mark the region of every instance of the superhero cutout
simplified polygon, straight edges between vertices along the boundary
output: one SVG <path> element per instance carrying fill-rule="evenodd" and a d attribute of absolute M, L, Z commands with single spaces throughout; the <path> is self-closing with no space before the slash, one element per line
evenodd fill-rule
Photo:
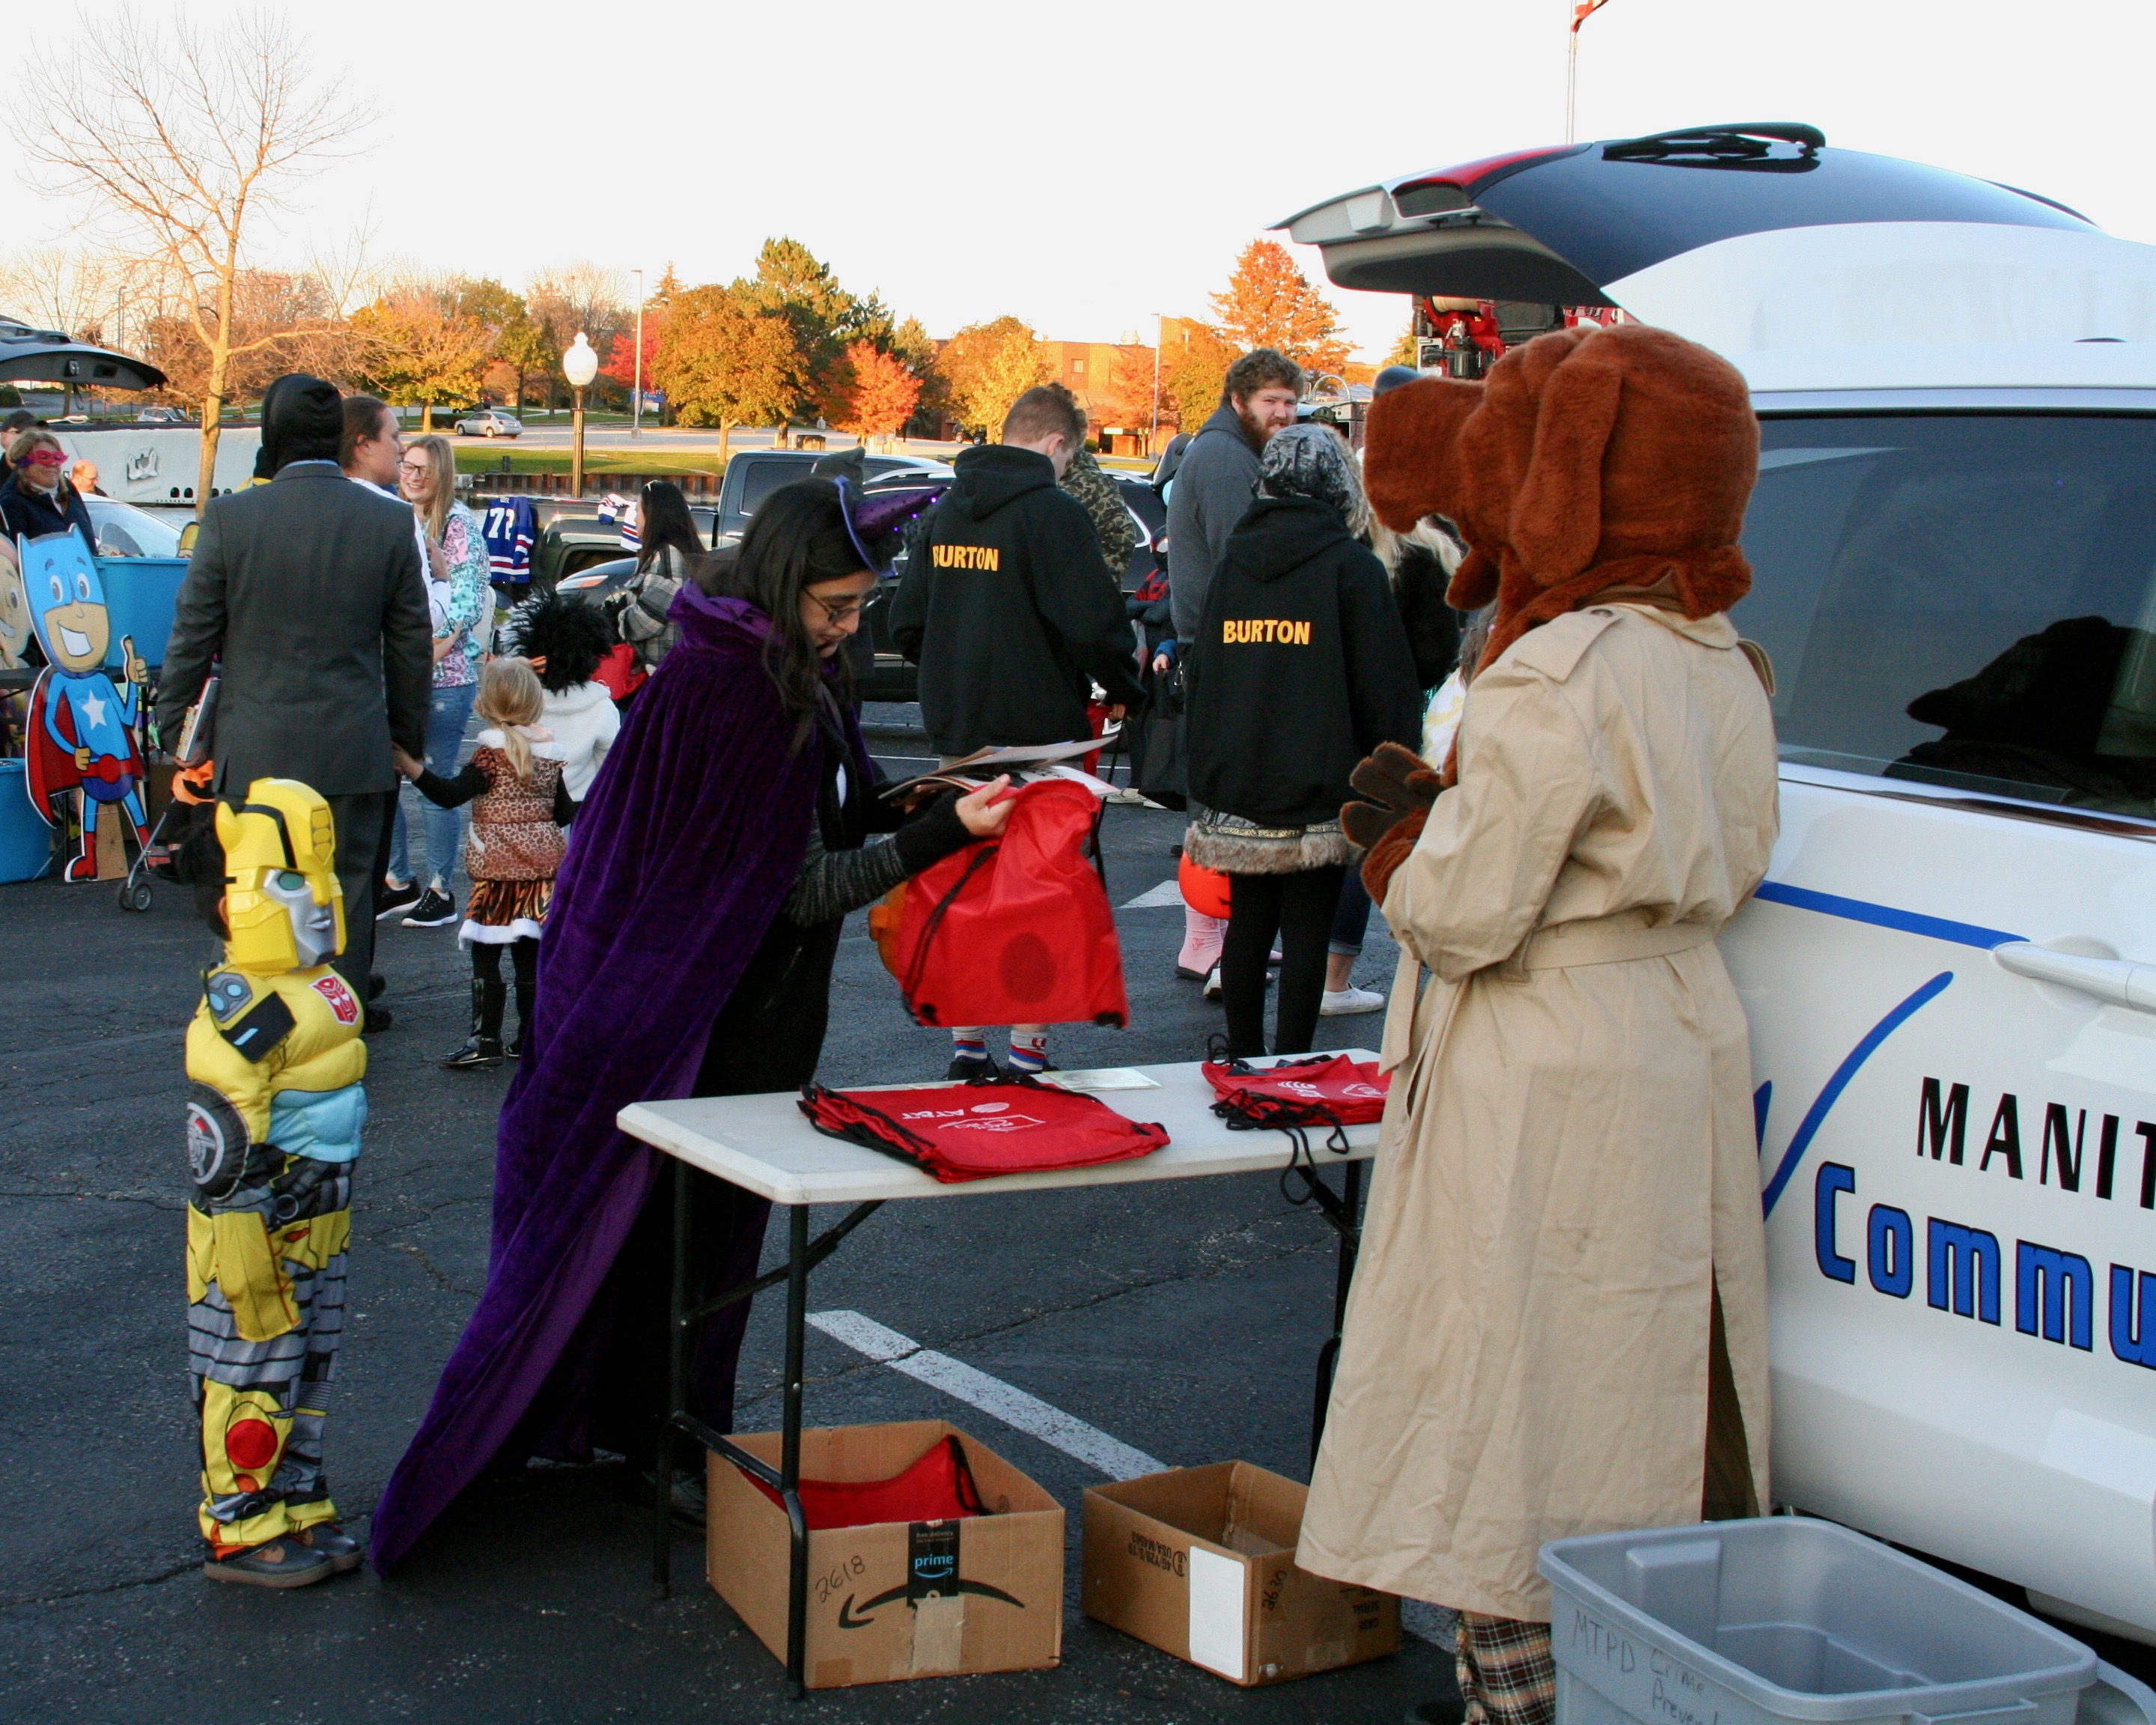
<path fill-rule="evenodd" d="M 141 789 L 146 769 L 134 732 L 147 673 L 131 637 L 122 639 L 125 689 L 116 685 L 103 667 L 110 639 L 110 617 L 96 562 L 78 532 L 18 538 L 19 576 L 34 631 L 49 663 L 33 686 L 25 735 L 28 788 L 33 805 L 48 825 L 54 824 L 51 798 L 79 789 L 88 804 L 119 803 L 134 828 L 138 845 L 146 845 L 146 824 Z M 66 865 L 64 878 L 73 882 L 95 880 L 95 811 L 85 805 L 78 853 Z"/>
<path fill-rule="evenodd" d="M 360 1545 L 339 1528 L 323 1473 L 322 1422 L 343 1328 L 351 1176 L 367 1114 L 362 1003 L 328 963 L 345 944 L 345 910 L 334 868 L 335 831 L 327 803 L 304 783 L 267 778 L 254 781 L 239 810 L 218 803 L 215 828 L 223 850 L 224 963 L 205 974 L 203 999 L 187 1030 L 186 1065 L 195 1091 L 187 1114 L 187 1150 L 196 1192 L 187 1214 L 190 1370 L 200 1418 L 203 1498 L 198 1520 L 209 1549 L 203 1569 L 211 1579 L 277 1587 L 300 1586 L 360 1564 Z"/>

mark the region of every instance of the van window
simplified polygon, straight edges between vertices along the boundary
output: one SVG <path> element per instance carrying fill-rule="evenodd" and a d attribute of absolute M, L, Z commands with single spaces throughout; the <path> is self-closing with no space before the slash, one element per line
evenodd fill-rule
<path fill-rule="evenodd" d="M 1785 760 L 2156 820 L 2156 417 L 1985 414 L 1780 416 L 1763 420 L 1761 474 L 1743 531 L 1754 586 L 1732 615 L 1740 631 L 1767 647 L 1777 670 L 1776 721 Z"/>

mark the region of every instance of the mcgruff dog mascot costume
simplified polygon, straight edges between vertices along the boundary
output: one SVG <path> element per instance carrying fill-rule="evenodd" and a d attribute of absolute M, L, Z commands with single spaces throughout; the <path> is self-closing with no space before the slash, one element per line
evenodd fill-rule
<path fill-rule="evenodd" d="M 239 809 L 218 803 L 215 830 L 223 850 L 224 963 L 205 974 L 203 998 L 187 1030 L 185 1065 L 195 1093 L 188 1111 L 188 1152 L 196 1193 L 187 1215 L 190 1365 L 201 1421 L 203 1500 L 198 1516 L 210 1578 L 280 1588 L 300 1586 L 360 1564 L 359 1543 L 339 1528 L 323 1473 L 322 1422 L 342 1329 L 352 1167 L 367 1117 L 362 1004 L 328 962 L 343 949 L 346 911 L 335 870 L 336 831 L 325 799 L 295 780 L 256 779 Z"/>
<path fill-rule="evenodd" d="M 1662 331 L 1635 325 L 1553 332 L 1506 355 L 1482 384 L 1426 379 L 1372 403 L 1365 468 L 1373 506 L 1396 531 L 1439 514 L 1459 525 L 1471 549 L 1448 594 L 1455 608 L 1496 608 L 1449 763 L 1389 748 L 1359 768 L 1343 819 L 1403 955 L 1383 1040 L 1391 1082 L 1383 1146 L 1298 1560 L 1311 1571 L 1459 1609 L 1460 1684 L 1471 1722 L 1544 1725 L 1553 1712 L 1548 1586 L 1535 1571 L 1539 1546 L 1558 1537 L 1753 1513 L 1766 1503 L 1768 1424 L 1763 1240 L 1745 1019 L 1712 941 L 1763 876 L 1777 830 L 1776 756 L 1765 661 L 1724 615 L 1750 584 L 1738 539 L 1757 465 L 1758 432 L 1743 377 L 1715 354 Z"/>

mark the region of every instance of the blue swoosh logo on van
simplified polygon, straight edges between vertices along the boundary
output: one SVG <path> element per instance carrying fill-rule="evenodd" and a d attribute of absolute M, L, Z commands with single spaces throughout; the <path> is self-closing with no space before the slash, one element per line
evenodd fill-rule
<path fill-rule="evenodd" d="M 1768 901 L 1985 950 L 2009 942 L 2025 939 L 2024 936 L 1773 881 L 1762 882 L 1753 896 Z"/>
<path fill-rule="evenodd" d="M 1871 1028 L 1837 1067 L 1799 1123 L 1773 1177 L 1763 1193 L 1763 1214 L 1769 1215 L 1834 1105 L 1865 1063 L 1899 1026 L 1944 990 L 1955 979 L 1953 972 L 1938 973 L 1902 1001 Z M 1755 1097 L 1755 1111 L 1763 1135 L 1764 1101 Z"/>

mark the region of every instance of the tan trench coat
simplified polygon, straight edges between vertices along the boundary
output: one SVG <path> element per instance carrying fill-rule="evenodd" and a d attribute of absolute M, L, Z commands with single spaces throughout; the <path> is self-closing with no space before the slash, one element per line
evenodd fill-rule
<path fill-rule="evenodd" d="M 1763 1239 L 1745 1019 L 1712 939 L 1763 876 L 1777 829 L 1775 747 L 1768 701 L 1730 624 L 1620 603 L 1571 614 L 1528 633 L 1472 684 L 1461 730 L 1459 784 L 1441 797 L 1382 907 L 1404 953 L 1385 1036 L 1393 1081 L 1337 1377 L 1298 1555 L 1314 1573 L 1440 1604 L 1518 1620 L 1548 1620 L 1551 1596 L 1534 1563 L 1549 1538 L 1700 1519 L 1707 1424 L 1711 1289 L 1717 1283 L 1759 1503 L 1766 1504 L 1768 1424 Z"/>

